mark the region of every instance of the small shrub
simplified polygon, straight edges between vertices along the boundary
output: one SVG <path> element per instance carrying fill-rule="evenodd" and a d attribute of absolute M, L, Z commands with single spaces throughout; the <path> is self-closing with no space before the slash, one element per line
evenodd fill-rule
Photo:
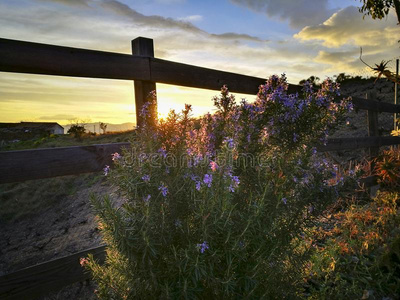
<path fill-rule="evenodd" d="M 75 138 L 80 139 L 81 139 L 84 134 L 85 134 L 86 130 L 84 126 L 84 125 L 77 124 L 73 124 L 66 133 L 73 135 Z"/>
<path fill-rule="evenodd" d="M 315 229 L 314 233 L 310 235 L 313 239 L 308 242 L 315 244 L 315 251 L 307 269 L 307 289 L 309 293 L 310 299 L 366 299 L 370 296 L 376 299 L 396 299 L 400 286 L 400 254 L 399 250 L 400 233 L 398 229 L 400 224 L 398 206 L 399 198 L 397 193 L 385 191 L 378 193 L 371 203 L 360 205 L 353 204 L 342 212 L 334 214 L 331 222 L 335 226 L 326 226 L 327 230 L 320 227 Z"/>
<path fill-rule="evenodd" d="M 167 299 L 186 298 L 190 299 L 285 298 L 296 297 L 302 282 L 301 267 L 307 259 L 307 249 L 301 246 L 305 229 L 310 226 L 311 217 L 336 199 L 343 180 L 337 178 L 334 166 L 319 158 L 313 145 L 326 142 L 327 134 L 351 107 L 348 99 L 336 104 L 332 101 L 338 90 L 332 81 L 326 80 L 318 92 L 314 92 L 309 84 L 304 86 L 304 98 L 286 94 L 287 83 L 284 75 L 271 77 L 260 89 L 255 103 L 242 102 L 237 104 L 225 85 L 221 91 L 221 96 L 213 98 L 217 111 L 214 115 L 208 114 L 196 121 L 190 117 L 191 106 L 187 104 L 182 114 L 171 111 L 167 118 L 154 126 L 144 106 L 142 117 L 146 122 L 129 149 L 113 155 L 115 169 L 105 168 L 105 173 L 127 199 L 119 208 L 107 198 L 92 200 L 107 247 L 106 265 L 101 266 L 90 257 L 81 261 L 91 271 L 98 286 L 98 297 L 105 299 Z"/>
<path fill-rule="evenodd" d="M 399 148 L 395 147 L 391 147 L 391 149 L 383 151 L 375 160 L 375 164 L 374 173 L 378 176 L 379 180 L 382 185 L 387 186 L 394 187 L 399 186 L 400 182 L 400 152 Z"/>

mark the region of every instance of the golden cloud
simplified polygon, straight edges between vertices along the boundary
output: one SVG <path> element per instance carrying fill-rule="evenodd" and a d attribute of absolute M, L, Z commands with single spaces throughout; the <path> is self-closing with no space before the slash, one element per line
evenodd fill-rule
<path fill-rule="evenodd" d="M 385 20 L 374 20 L 367 16 L 363 19 L 357 7 L 349 6 L 333 14 L 330 18 L 320 25 L 305 27 L 297 34 L 294 37 L 302 41 L 307 41 L 314 40 L 321 41 L 323 46 L 330 48 L 337 48 L 345 45 L 370 46 L 386 48 L 395 45 L 400 35 L 400 27 L 396 25 L 397 23 L 396 17 L 391 12 Z"/>

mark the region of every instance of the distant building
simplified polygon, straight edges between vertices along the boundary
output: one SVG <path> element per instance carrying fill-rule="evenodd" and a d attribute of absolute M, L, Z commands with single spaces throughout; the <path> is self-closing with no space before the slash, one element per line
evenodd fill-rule
<path fill-rule="evenodd" d="M 64 129 L 62 126 L 55 122 L 19 122 L 21 123 L 16 123 L 18 124 L 17 128 L 22 128 L 25 130 L 38 130 L 45 131 L 51 134 L 64 134 Z"/>
<path fill-rule="evenodd" d="M 64 128 L 55 122 L 21 122 L 19 123 L 0 123 L 0 139 L 7 139 L 5 140 L 14 139 L 28 139 L 33 137 L 42 135 L 47 134 L 64 134 Z"/>

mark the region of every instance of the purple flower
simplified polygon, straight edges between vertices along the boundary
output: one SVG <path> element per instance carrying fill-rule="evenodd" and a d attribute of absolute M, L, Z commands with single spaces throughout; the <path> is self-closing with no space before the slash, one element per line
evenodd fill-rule
<path fill-rule="evenodd" d="M 164 159 L 167 155 L 166 149 L 165 148 L 161 148 L 158 150 L 158 154 L 159 152 Z"/>
<path fill-rule="evenodd" d="M 168 188 L 163 184 L 157 189 L 160 190 L 163 196 L 166 197 L 166 196 L 168 192 Z"/>
<path fill-rule="evenodd" d="M 202 242 L 204 243 L 198 244 L 197 243 L 197 248 L 199 248 L 201 253 L 204 253 L 205 251 L 205 250 L 209 249 L 209 245 L 208 245 L 207 241 Z"/>
<path fill-rule="evenodd" d="M 212 175 L 210 174 L 205 174 L 204 177 L 203 182 L 209 187 L 211 187 L 212 181 Z"/>
<path fill-rule="evenodd" d="M 232 181 L 235 187 L 237 187 L 240 183 L 240 181 L 238 176 L 232 176 Z"/>
<path fill-rule="evenodd" d="M 140 110 L 140 111 L 139 115 L 144 118 L 145 118 L 149 116 L 150 116 L 150 105 L 153 103 L 149 102 L 145 102 L 147 103 L 144 103 Z M 154 96 L 155 98 L 155 93 Z"/>
<path fill-rule="evenodd" d="M 148 203 L 151 197 L 151 196 L 149 193 L 147 196 L 143 197 L 143 201 L 146 203 Z"/>
<path fill-rule="evenodd" d="M 117 153 L 112 154 L 112 160 L 115 161 L 121 158 L 121 155 L 120 154 L 116 152 Z"/>
<path fill-rule="evenodd" d="M 299 135 L 295 133 L 293 135 L 293 142 L 296 142 L 298 139 Z"/>
<path fill-rule="evenodd" d="M 196 190 L 198 190 L 199 191 L 201 187 L 201 182 L 200 181 L 196 181 Z"/>
<path fill-rule="evenodd" d="M 200 155 L 196 155 L 193 159 L 193 166 L 197 166 L 203 159 L 204 158 Z"/>
<path fill-rule="evenodd" d="M 146 182 L 149 182 L 150 180 L 150 175 L 144 175 L 143 177 L 142 175 L 142 180 Z"/>
<path fill-rule="evenodd" d="M 287 198 L 283 198 L 281 199 L 284 204 L 286 205 L 287 203 Z"/>
<path fill-rule="evenodd" d="M 234 142 L 232 138 L 225 138 L 225 139 L 224 141 L 229 149 L 233 149 L 234 147 Z"/>
<path fill-rule="evenodd" d="M 313 147 L 312 150 L 312 155 L 314 155 L 318 152 L 317 151 L 315 147 Z"/>
<path fill-rule="evenodd" d="M 110 170 L 110 167 L 107 165 L 106 165 L 103 170 L 104 171 L 104 175 L 107 176 Z"/>

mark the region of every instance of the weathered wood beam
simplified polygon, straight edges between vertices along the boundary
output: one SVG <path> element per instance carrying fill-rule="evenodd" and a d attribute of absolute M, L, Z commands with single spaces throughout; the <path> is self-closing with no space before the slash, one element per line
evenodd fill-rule
<path fill-rule="evenodd" d="M 152 102 L 153 104 L 149 108 L 149 112 L 151 115 L 149 119 L 149 125 L 154 126 L 156 121 L 157 115 L 157 103 L 153 103 L 154 100 L 150 94 L 151 92 L 156 91 L 156 83 L 153 81 L 145 81 L 135 80 L 134 83 L 135 100 L 136 116 L 136 125 L 140 127 L 144 125 L 144 121 L 142 117 L 141 118 L 141 113 L 143 106 L 146 102 Z M 131 44 L 132 48 L 132 54 L 136 56 L 149 57 L 149 58 L 154 57 L 154 49 L 153 40 L 141 37 L 137 37 L 139 38 L 133 39 Z M 151 71 L 151 67 L 149 64 L 149 68 Z"/>
<path fill-rule="evenodd" d="M 98 78 L 119 79 L 134 80 L 132 79 L 145 80 L 150 80 L 150 74 L 148 58 L 144 57 L 138 57 L 126 54 L 114 53 L 51 45 L 21 41 L 6 39 L 0 39 L 0 71 L 20 73 L 51 75 L 81 77 Z"/>
<path fill-rule="evenodd" d="M 122 147 L 126 147 L 130 145 L 129 143 L 116 143 L 114 144 L 108 144 L 54 148 L 13 151 L 0 152 L 0 183 L 5 183 L 22 181 L 34 179 L 48 178 L 52 177 L 85 173 L 100 171 L 107 165 L 111 165 L 112 161 L 111 153 L 120 152 Z"/>
<path fill-rule="evenodd" d="M 103 263 L 106 255 L 105 250 L 105 245 L 91 249 L 85 250 L 75 254 L 43 263 L 1 276 L 0 279 L 0 299 L 7 300 L 33 299 L 47 294 L 52 291 L 56 291 L 70 284 L 91 278 L 91 274 L 84 269 L 80 264 L 80 258 L 84 258 L 91 254 L 96 261 Z"/>
<path fill-rule="evenodd" d="M 400 144 L 400 137 L 386 136 L 388 137 L 373 137 L 351 138 L 334 138 L 328 139 L 328 142 L 326 146 L 321 145 L 317 146 L 317 150 L 323 152 L 345 150 L 347 150 L 363 148 L 378 147 L 390 145 L 396 145 Z"/>
<path fill-rule="evenodd" d="M 134 80 L 146 82 L 157 82 L 167 84 L 197 88 L 216 90 L 220 90 L 225 83 L 231 92 L 255 95 L 258 91 L 258 86 L 266 82 L 264 78 L 255 77 L 179 63 L 146 56 L 142 56 L 74 48 L 7 39 L 0 38 L 0 71 L 8 72 L 38 74 L 80 77 Z M 356 97 L 352 97 L 355 108 L 381 112 L 400 113 L 400 106 Z M 302 87 L 294 84 L 289 84 L 289 93 L 301 92 Z M 344 95 L 340 97 L 348 97 Z"/>

